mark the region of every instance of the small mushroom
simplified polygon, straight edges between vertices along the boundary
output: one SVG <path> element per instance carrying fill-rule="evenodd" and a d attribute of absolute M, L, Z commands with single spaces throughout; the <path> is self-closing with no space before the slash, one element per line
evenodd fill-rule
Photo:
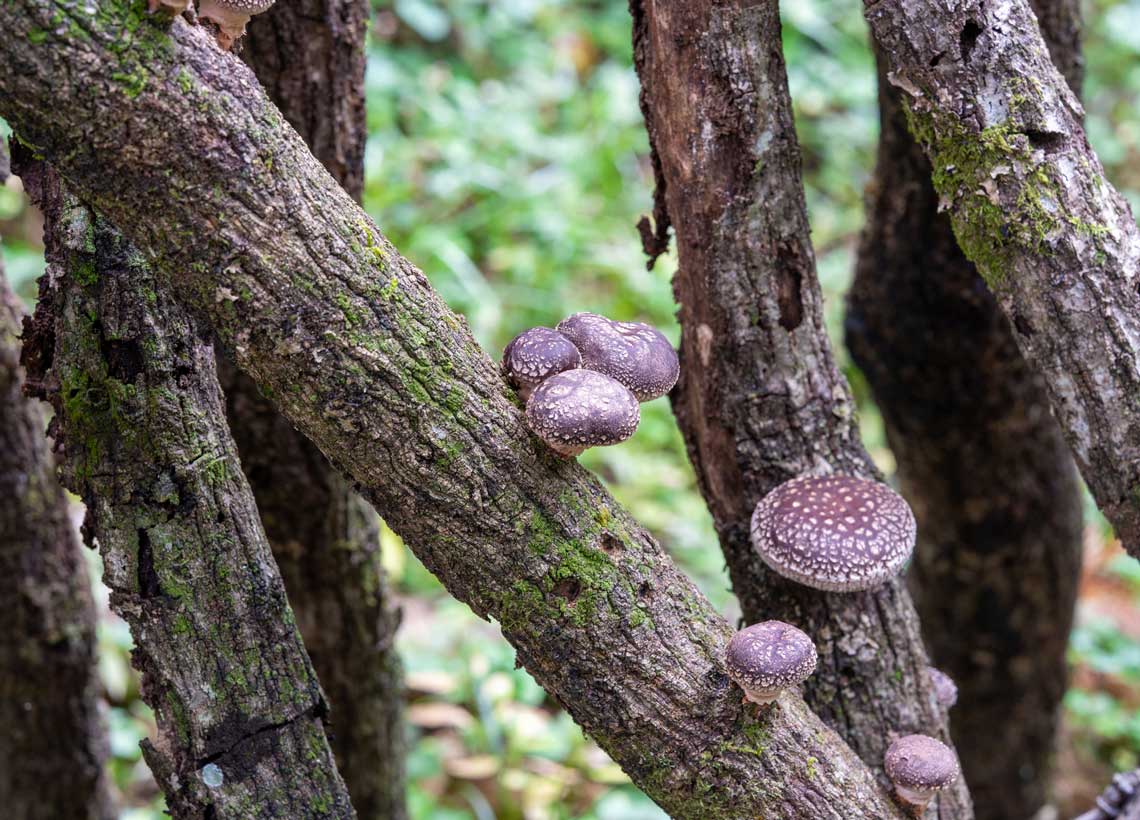
<path fill-rule="evenodd" d="M 250 17 L 268 10 L 273 4 L 275 0 L 198 0 L 198 19 L 211 21 L 218 29 L 216 37 L 219 45 L 226 50 L 230 50 L 235 42 L 245 33 L 245 26 Z"/>
<path fill-rule="evenodd" d="M 944 744 L 934 738 L 916 734 L 899 737 L 888 748 L 884 758 L 884 770 L 894 786 L 898 802 L 914 817 L 921 817 L 930 801 L 937 792 L 946 788 L 956 781 L 959 775 L 959 764 L 954 752 Z"/>
<path fill-rule="evenodd" d="M 532 393 L 527 403 L 526 418 L 532 430 L 554 451 L 567 458 L 574 458 L 589 447 L 613 445 L 625 440 L 634 433 L 640 420 L 640 409 L 636 398 L 625 386 L 605 375 L 591 370 L 576 369 L 561 372 L 543 381 Z"/>
<path fill-rule="evenodd" d="M 536 386 L 554 374 L 581 367 L 581 355 L 571 341 L 558 331 L 545 327 L 536 327 L 522 332 L 509 342 L 503 352 L 501 368 L 504 375 L 525 403 Z"/>
<path fill-rule="evenodd" d="M 780 621 L 772 620 L 755 624 L 737 632 L 728 643 L 726 654 L 727 674 L 745 691 L 745 700 L 762 705 L 774 701 L 782 690 L 796 686 L 812 674 L 817 665 L 817 651 L 810 637 L 798 628 Z"/>
<path fill-rule="evenodd" d="M 648 401 L 664 395 L 672 389 L 679 376 L 679 362 L 676 352 L 664 335 L 649 325 L 638 322 L 618 322 L 596 314 L 585 312 L 572 315 L 558 324 L 557 330 L 566 336 L 582 353 L 582 367 L 603 373 L 621 382 L 641 401 Z"/>
<path fill-rule="evenodd" d="M 753 546 L 766 564 L 779 574 L 807 586 L 826 591 L 856 591 L 876 588 L 895 575 L 911 555 L 915 543 L 916 527 L 914 516 L 904 499 L 882 483 L 841 475 L 821 477 L 800 477 L 779 485 L 759 502 L 752 517 L 751 532 Z"/>
<path fill-rule="evenodd" d="M 938 703 L 944 708 L 949 709 L 956 704 L 958 696 L 958 689 L 953 679 L 937 668 L 929 667 L 929 673 L 933 689 Z"/>

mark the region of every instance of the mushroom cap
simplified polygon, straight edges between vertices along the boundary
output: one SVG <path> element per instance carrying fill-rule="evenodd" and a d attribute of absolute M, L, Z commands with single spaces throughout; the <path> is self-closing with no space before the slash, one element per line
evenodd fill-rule
<path fill-rule="evenodd" d="M 939 741 L 927 736 L 914 734 L 901 737 L 895 740 L 887 750 L 884 759 L 884 770 L 895 786 L 914 791 L 931 792 L 944 789 L 956 781 L 959 775 L 959 764 L 954 751 Z"/>
<path fill-rule="evenodd" d="M 640 409 L 636 397 L 622 384 L 601 373 L 584 369 L 562 371 L 543 381 L 532 393 L 527 403 L 526 418 L 532 430 L 549 446 L 561 455 L 573 458 L 589 447 L 616 444 L 630 437 L 636 429 L 640 420 Z"/>
<path fill-rule="evenodd" d="M 810 637 L 795 626 L 776 620 L 770 620 L 753 625 L 737 632 L 728 643 L 726 654 L 726 665 L 728 676 L 744 689 L 771 692 L 797 685 L 811 675 L 817 665 L 817 651 Z"/>
<path fill-rule="evenodd" d="M 263 12 L 267 10 L 274 4 L 275 0 L 213 0 L 217 5 L 233 11 L 252 16 Z"/>
<path fill-rule="evenodd" d="M 582 353 L 582 367 L 603 373 L 619 381 L 635 394 L 640 401 L 647 401 L 664 395 L 672 389 L 679 376 L 679 362 L 676 352 L 666 337 L 650 325 L 638 322 L 618 322 L 593 313 L 583 312 L 572 315 L 558 324 L 557 330 L 566 336 Z"/>
<path fill-rule="evenodd" d="M 531 391 L 547 378 L 557 373 L 581 367 L 581 355 L 571 341 L 558 331 L 545 327 L 535 327 L 518 334 L 508 343 L 503 352 L 501 368 L 508 381 L 516 388 L 524 400 L 528 398 Z"/>
<path fill-rule="evenodd" d="M 937 668 L 929 667 L 929 673 L 931 681 L 938 703 L 948 709 L 957 703 L 958 689 L 953 679 Z"/>
<path fill-rule="evenodd" d="M 894 576 L 910 556 L 915 543 L 916 527 L 914 516 L 904 499 L 882 483 L 841 475 L 799 477 L 780 485 L 761 500 L 753 514 L 751 528 L 753 546 L 767 565 L 779 574 L 810 587 L 828 591 L 855 591 L 875 588 Z"/>

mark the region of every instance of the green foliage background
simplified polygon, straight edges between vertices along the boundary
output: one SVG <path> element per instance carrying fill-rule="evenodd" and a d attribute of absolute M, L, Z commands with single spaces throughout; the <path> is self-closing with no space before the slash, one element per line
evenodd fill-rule
<path fill-rule="evenodd" d="M 669 255 L 647 271 L 633 225 L 650 208 L 652 183 L 630 52 L 630 25 L 626 5 L 614 0 L 376 0 L 367 76 L 369 131 L 365 206 L 398 249 L 420 266 L 451 305 L 466 315 L 479 341 L 496 354 L 515 333 L 582 309 L 651 322 L 678 340 L 670 280 L 675 262 Z M 494 629 L 449 598 L 392 533 L 386 533 L 386 561 L 407 604 L 400 646 L 409 671 L 413 745 L 409 763 L 411 808 L 416 818 L 656 818 L 662 816 L 514 664 L 513 653 Z M 839 337 L 842 295 L 851 275 L 854 246 L 863 220 L 862 191 L 872 166 L 878 128 L 874 72 L 859 4 L 842 0 L 784 2 L 785 46 L 827 317 L 841 360 L 860 400 L 865 440 L 886 471 L 894 466 L 864 384 L 843 353 Z M 645 406 L 636 437 L 620 447 L 590 451 L 583 459 L 655 534 L 728 617 L 738 617 L 714 535 L 666 399 Z M 1087 4 L 1088 130 L 1112 181 L 1140 205 L 1140 59 L 1140 2 L 1094 0 Z M 101 626 L 104 678 L 110 699 L 114 778 L 134 807 L 124 816 L 155 817 L 157 802 L 136 745 L 152 724 L 128 665 L 129 633 L 108 613 Z M 1140 717 L 1110 690 L 1073 688 L 1066 701 L 1071 732 L 1093 760 L 1122 768 L 1140 760 Z M 1073 665 L 1134 687 L 1140 683 L 1140 646 L 1109 619 L 1082 616 L 1072 644 Z M 33 220 L 17 187 L 0 188 L 0 223 L 9 275 L 29 299 L 43 263 Z M 1135 601 L 1140 597 L 1140 571 L 1127 559 L 1110 568 Z M 1090 506 L 1093 537 L 1107 531 Z"/>

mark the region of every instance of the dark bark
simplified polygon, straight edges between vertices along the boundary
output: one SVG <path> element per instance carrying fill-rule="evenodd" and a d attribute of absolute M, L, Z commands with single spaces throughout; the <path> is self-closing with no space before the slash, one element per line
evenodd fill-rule
<path fill-rule="evenodd" d="M 867 222 L 848 303 L 847 342 L 881 409 L 903 491 L 918 519 L 919 542 L 909 579 L 933 662 L 958 682 L 960 699 L 952 714 L 952 732 L 980 820 L 1026 820 L 1045 803 L 1059 705 L 1067 684 L 1065 656 L 1078 583 L 1082 526 L 1079 489 L 1068 448 L 1050 410 L 1042 378 L 1023 360 L 1006 317 L 969 260 L 962 254 L 930 179 L 930 164 L 908 130 L 898 91 L 891 87 L 880 64 L 881 133 L 876 173 L 867 193 Z M 1079 8 L 1075 0 L 1039 0 L 1038 9 L 1053 58 L 1077 90 L 1080 75 Z"/>
<path fill-rule="evenodd" d="M 398 619 L 380 560 L 377 516 L 311 443 L 277 412 L 254 384 L 225 358 L 218 365 L 234 438 L 308 651 L 330 703 L 330 741 L 359 817 L 398 820 L 406 815 L 404 791 L 405 744 L 402 723 L 402 671 L 393 641 Z M 363 153 L 367 134 L 364 105 L 365 32 L 369 13 L 368 0 L 283 0 L 250 21 L 241 53 L 288 122 L 303 136 L 314 154 L 353 198 L 360 200 L 363 183 Z"/>
<path fill-rule="evenodd" d="M 778 5 L 759 4 L 633 0 L 635 57 L 642 84 L 642 104 L 658 170 L 655 215 L 658 229 L 668 220 L 675 228 L 680 264 L 673 284 L 680 310 L 682 376 L 672 400 L 702 491 L 711 510 L 746 622 L 776 617 L 799 625 L 816 639 L 822 662 L 806 688 L 813 709 L 845 738 L 868 764 L 878 767 L 893 733 L 919 732 L 947 737 L 944 723 L 930 696 L 918 621 L 901 580 L 864 594 L 826 594 L 783 580 L 767 569 L 749 542 L 750 517 L 757 502 L 776 485 L 798 474 L 836 472 L 878 478 L 859 440 L 851 394 L 833 359 L 825 330 L 802 185 L 800 163 L 781 48 Z M 941 798 L 944 817 L 969 817 L 969 802 L 964 787 Z"/>
<path fill-rule="evenodd" d="M 20 303 L 7 285 L 0 266 L 0 598 L 6 615 L 0 634 L 0 803 L 6 816 L 32 820 L 66 817 L 81 820 L 102 820 L 114 817 L 103 767 L 107 752 L 95 666 L 95 614 L 86 566 L 69 516 L 67 498 L 55 477 L 55 468 L 44 433 L 46 423 L 38 402 L 22 396 L 23 372 L 19 365 Z M 0 147 L 0 159 L 6 164 L 7 155 Z"/>
<path fill-rule="evenodd" d="M 724 674 L 723 649 L 732 630 L 644 530 L 577 464 L 557 458 L 528 433 L 517 400 L 463 323 L 318 164 L 239 62 L 215 48 L 205 32 L 177 19 L 166 29 L 136 17 L 114 0 L 105 0 L 96 18 L 50 0 L 0 5 L 0 24 L 11 35 L 0 42 L 0 113 L 62 170 L 63 175 L 152 254 L 180 296 L 206 317 L 266 394 L 372 501 L 450 591 L 483 617 L 496 617 L 522 663 L 653 799 L 675 816 L 699 818 L 898 818 L 900 814 L 851 750 L 794 695 L 762 713 L 745 707 Z"/>
<path fill-rule="evenodd" d="M 129 623 L 136 645 L 131 660 L 141 673 L 143 697 L 156 713 L 158 741 L 143 741 L 143 751 L 175 818 L 354 817 L 324 733 L 325 702 L 296 625 L 229 433 L 209 338 L 154 279 L 141 255 L 108 224 L 63 191 L 55 175 L 42 164 L 19 169 L 29 190 L 44 212 L 48 266 L 27 348 L 34 388 L 56 408 L 55 434 L 65 456 L 62 475 L 87 506 L 84 534 L 98 541 L 113 609 Z"/>
<path fill-rule="evenodd" d="M 1127 204 L 1107 181 L 1081 126 L 1081 105 L 1051 61 L 1026 0 L 891 0 L 867 5 L 866 16 L 888 64 L 888 78 L 902 93 L 911 128 L 931 160 L 933 180 L 942 207 L 948 209 L 959 245 L 984 278 L 1015 330 L 1014 337 L 1027 362 L 1044 377 L 1051 405 L 1093 495 L 1129 551 L 1140 556 L 1140 412 L 1133 398 L 1140 392 L 1140 295 L 1137 291 L 1140 235 Z"/>

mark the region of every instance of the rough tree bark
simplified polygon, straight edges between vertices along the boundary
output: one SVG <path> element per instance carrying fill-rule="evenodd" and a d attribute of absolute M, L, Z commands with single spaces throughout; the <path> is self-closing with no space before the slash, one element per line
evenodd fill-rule
<path fill-rule="evenodd" d="M 113 607 L 130 625 L 136 644 L 131 660 L 142 674 L 143 699 L 154 709 L 160 733 L 155 744 L 144 740 L 143 751 L 175 818 L 354 817 L 324 733 L 325 702 L 293 617 L 227 426 L 209 338 L 155 281 L 140 254 L 107 223 L 62 191 L 57 176 L 41 163 L 19 169 L 31 195 L 44 211 L 48 265 L 26 347 L 30 387 L 57 410 L 54 432 L 65 455 L 62 476 L 87 505 L 86 535 L 98 541 Z"/>
<path fill-rule="evenodd" d="M 950 725 L 980 820 L 1026 820 L 1045 803 L 1059 705 L 1067 684 L 1065 656 L 1077 590 L 1082 528 L 1079 488 L 1068 447 L 1050 410 L 1042 378 L 1022 359 L 1008 321 L 969 260 L 962 254 L 930 180 L 930 163 L 909 133 L 898 91 L 888 83 L 880 55 L 881 134 L 876 172 L 867 194 L 868 223 L 861 242 L 855 279 L 849 295 L 846 336 L 853 357 L 866 375 L 883 416 L 903 492 L 916 512 L 920 540 L 909 578 L 934 663 L 957 680 L 960 696 Z M 1080 83 L 1079 3 L 1075 0 L 1038 0 L 1037 10 L 1052 56 L 1076 93 Z"/>
<path fill-rule="evenodd" d="M 746 707 L 724 674 L 723 649 L 732 629 L 595 479 L 577 465 L 557 458 L 528 433 L 517 401 L 460 319 L 446 308 L 419 271 L 402 258 L 305 148 L 242 65 L 214 47 L 206 33 L 179 19 L 161 28 L 119 1 L 104 0 L 96 16 L 49 0 L 0 5 L 0 24 L 10 36 L 0 42 L 0 112 L 80 190 L 154 257 L 181 297 L 201 312 L 283 413 L 317 444 L 339 470 L 351 476 L 452 593 L 483 617 L 496 617 L 524 665 L 650 796 L 676 817 L 897 818 L 901 815 L 852 751 L 794 696 L 761 713 Z"/>
<path fill-rule="evenodd" d="M 1027 362 L 1044 377 L 1051 404 L 1090 490 L 1131 554 L 1140 557 L 1140 409 L 1134 400 L 1140 389 L 1140 295 L 1137 291 L 1140 234 L 1126 203 L 1107 181 L 1081 126 L 1081 105 L 1051 61 L 1027 0 L 889 0 L 867 4 L 866 16 L 887 63 L 889 81 L 902 92 L 911 127 L 931 161 L 933 182 L 941 207 L 948 209 L 959 245 L 985 279 L 1015 331 L 1014 338 Z"/>
<path fill-rule="evenodd" d="M 381 563 L 377 516 L 311 443 L 274 409 L 248 377 L 223 356 L 219 361 L 219 376 L 235 441 L 306 646 L 330 703 L 329 738 L 358 817 L 397 820 L 406 816 L 404 789 L 405 744 L 402 720 L 402 670 L 394 642 L 398 619 Z M 288 122 L 304 137 L 313 153 L 358 203 L 362 194 L 364 146 L 367 134 L 364 103 L 365 33 L 370 10 L 367 0 L 283 0 L 250 21 L 241 53 Z"/>
<path fill-rule="evenodd" d="M 654 232 L 641 228 L 651 257 L 664 250 L 670 223 L 675 229 L 680 263 L 674 282 L 682 326 L 681 379 L 672 402 L 703 492 L 714 519 L 736 592 L 748 623 L 776 616 L 805 628 L 817 642 L 822 662 L 807 686 L 807 699 L 822 718 L 843 735 L 866 763 L 878 767 L 894 733 L 921 732 L 949 739 L 943 718 L 931 697 L 918 621 L 902 581 L 896 579 L 876 592 L 829 595 L 786 581 L 768 570 L 749 542 L 750 519 L 756 503 L 777 484 L 799 474 L 836 472 L 878 478 L 860 442 L 851 394 L 832 357 L 823 319 L 782 52 L 778 4 L 633 0 L 635 59 L 642 82 L 642 105 L 653 149 L 657 181 Z M 944 818 L 971 816 L 965 785 L 939 799 Z"/>
<path fill-rule="evenodd" d="M 109 820 L 113 815 L 103 766 L 107 751 L 95 666 L 95 615 L 86 567 L 67 511 L 67 498 L 55 477 L 55 466 L 44 435 L 46 421 L 37 402 L 22 396 L 23 374 L 19 365 L 21 306 L 7 285 L 0 266 L 0 598 L 7 617 L 0 638 L 0 778 L 0 802 L 7 816 L 38 820 L 66 817 L 82 820 Z M 0 163 L 7 166 L 7 154 L 0 148 Z"/>

